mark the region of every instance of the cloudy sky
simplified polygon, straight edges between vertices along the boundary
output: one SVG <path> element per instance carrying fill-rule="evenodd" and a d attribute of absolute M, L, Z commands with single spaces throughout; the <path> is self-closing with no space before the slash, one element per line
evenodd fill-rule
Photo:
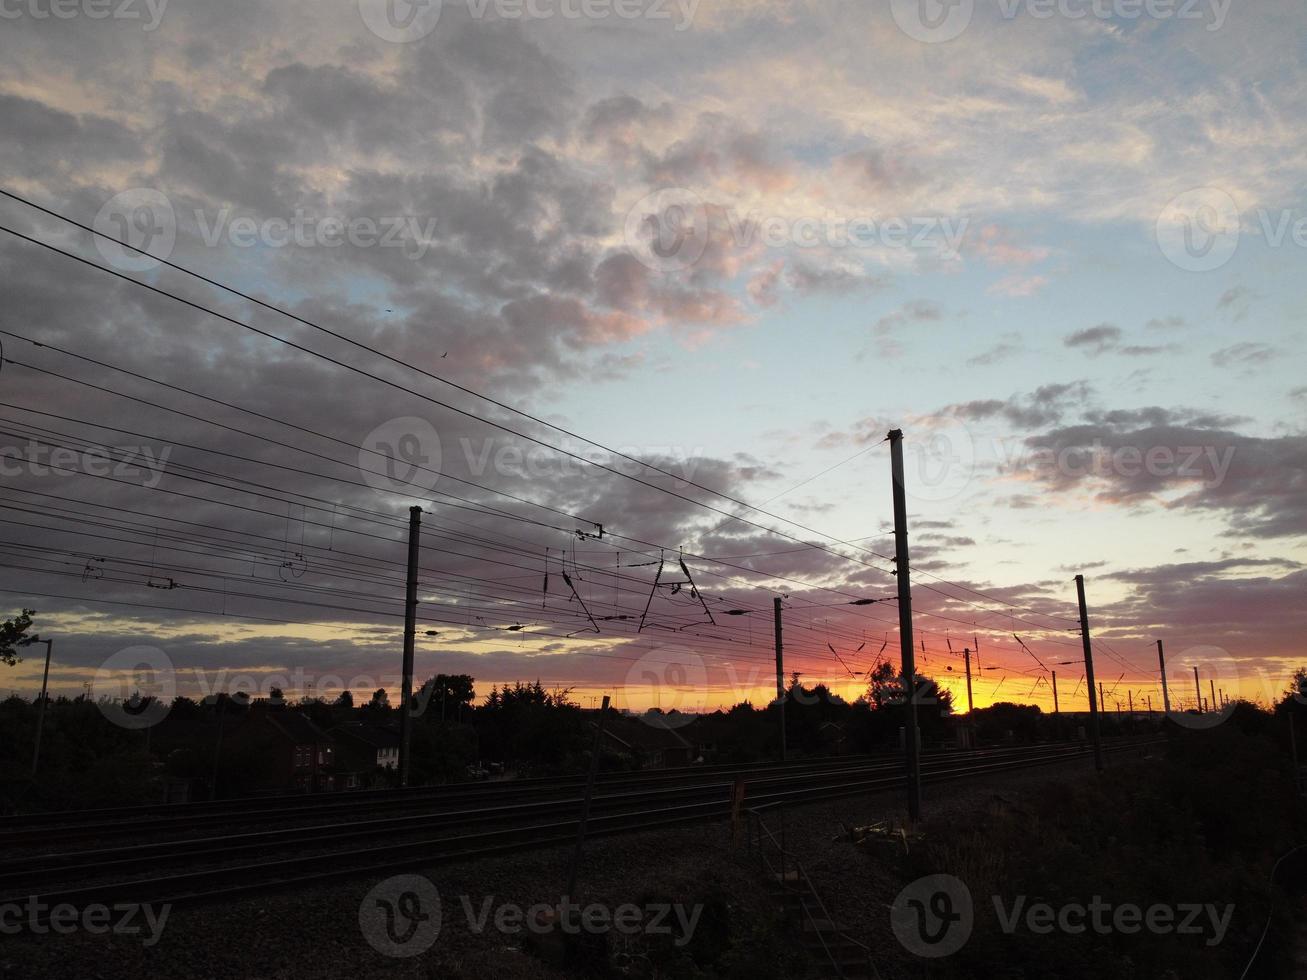
<path fill-rule="evenodd" d="M 285 685 L 302 694 L 398 685 L 407 508 L 423 506 L 418 675 L 466 670 L 479 686 L 536 678 L 628 706 L 709 707 L 767 695 L 773 597 L 784 597 L 787 665 L 853 698 L 878 656 L 896 656 L 895 604 L 849 605 L 894 594 L 888 429 L 904 429 L 918 635 L 926 669 L 960 691 L 961 648 L 981 645 L 976 699 L 1052 702 L 1046 669 L 1057 669 L 1064 706 L 1084 707 L 1073 575 L 1086 575 L 1099 678 L 1116 699 L 1159 697 L 1154 640 L 1164 639 L 1180 680 L 1193 662 L 1227 692 L 1270 698 L 1306 657 L 1307 414 L 1302 287 L 1307 248 L 1305 15 L 1298 0 L 1115 2 L 751 0 L 321 0 L 82 0 L 0 3 L 0 187 L 0 310 L 1 586 L 8 615 L 27 605 L 55 643 L 54 690 L 73 693 L 158 649 L 179 691 Z M 39 683 L 39 656 L 6 671 L 6 688 L 29 694 Z M 113 243 L 115 237 L 171 261 L 171 268 Z"/>

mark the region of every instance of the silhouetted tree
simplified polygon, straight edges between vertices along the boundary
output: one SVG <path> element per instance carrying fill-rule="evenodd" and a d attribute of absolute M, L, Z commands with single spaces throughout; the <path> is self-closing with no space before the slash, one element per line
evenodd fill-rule
<path fill-rule="evenodd" d="M 0 624 L 0 662 L 13 666 L 23 659 L 18 655 L 17 650 L 38 641 L 38 635 L 28 635 L 35 610 L 23 608 L 19 615 Z"/>

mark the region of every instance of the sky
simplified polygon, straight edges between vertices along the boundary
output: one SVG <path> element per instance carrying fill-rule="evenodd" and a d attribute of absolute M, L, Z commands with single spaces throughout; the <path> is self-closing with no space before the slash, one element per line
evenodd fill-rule
<path fill-rule="evenodd" d="M 977 648 L 974 698 L 1052 705 L 1051 670 L 1066 708 L 1086 707 L 1074 575 L 1085 575 L 1095 662 L 1108 704 L 1161 702 L 1155 641 L 1165 642 L 1173 687 L 1192 702 L 1192 666 L 1225 693 L 1271 701 L 1307 657 L 1307 400 L 1301 271 L 1307 258 L 1305 13 L 1295 0 L 954 0 L 610 0 L 226 0 L 7 0 L 0 4 L 0 331 L 0 588 L 6 617 L 28 607 L 55 647 L 50 685 L 58 693 L 270 691 L 323 696 L 399 686 L 408 508 L 423 507 L 416 674 L 470 672 L 478 687 L 535 680 L 630 708 L 713 709 L 774 691 L 772 600 L 782 597 L 786 667 L 853 699 L 880 658 L 898 663 L 889 442 L 903 430 L 917 662 L 965 703 L 962 650 Z M 29 697 L 40 684 L 42 648 L 31 648 L 3 686 Z"/>

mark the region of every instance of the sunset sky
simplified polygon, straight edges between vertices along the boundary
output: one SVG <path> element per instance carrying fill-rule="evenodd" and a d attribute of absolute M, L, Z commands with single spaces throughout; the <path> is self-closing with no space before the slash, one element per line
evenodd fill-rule
<path fill-rule="evenodd" d="M 470 672 L 480 694 L 514 679 L 575 688 L 581 702 L 609 692 L 620 707 L 710 708 L 769 697 L 773 596 L 785 596 L 786 666 L 853 699 L 880 653 L 897 661 L 895 604 L 848 605 L 894 595 L 888 429 L 904 429 L 919 665 L 961 694 L 961 648 L 981 644 L 976 699 L 1053 703 L 1040 663 L 1057 671 L 1064 708 L 1085 709 L 1073 576 L 1086 576 L 1098 674 L 1114 702 L 1159 696 L 1155 641 L 1161 638 L 1190 699 L 1193 663 L 1227 693 L 1270 700 L 1307 659 L 1307 305 L 1307 18 L 1299 1 L 1135 3 L 976 1 L 824 0 L 540 0 L 530 5 L 462 0 L 410 9 L 406 0 L 136 0 L 105 19 L 28 0 L 3 6 L 0 41 L 0 188 L 296 314 L 299 322 L 133 254 L 12 198 L 1 198 L 0 379 L 0 619 L 34 606 L 40 633 L 55 638 L 54 692 L 108 691 L 134 646 L 162 650 L 181 694 L 289 679 L 292 694 L 398 687 L 407 508 L 424 507 L 417 674 Z M 47 471 L 49 445 L 150 453 L 105 478 Z M 381 443 L 415 449 L 443 474 L 418 486 L 377 485 Z M 244 329 L 199 305 L 445 403 L 445 407 Z M 661 548 L 673 581 L 681 548 L 701 597 L 652 586 Z M 40 686 L 40 648 L 2 683 L 27 697 Z M 486 419 L 606 464 L 590 467 L 486 424 Z M 373 347 L 401 365 L 314 330 L 305 320 Z M 149 291 L 86 263 L 109 268 L 197 305 Z"/>

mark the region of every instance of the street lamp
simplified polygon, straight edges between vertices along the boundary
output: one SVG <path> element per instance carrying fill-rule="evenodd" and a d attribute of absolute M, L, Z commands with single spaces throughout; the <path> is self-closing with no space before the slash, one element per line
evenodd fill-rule
<path fill-rule="evenodd" d="M 43 642 L 46 646 L 43 680 L 40 699 L 32 765 L 32 775 L 35 776 L 38 770 L 47 698 L 49 672 L 53 639 L 42 640 L 38 638 L 32 642 Z"/>

